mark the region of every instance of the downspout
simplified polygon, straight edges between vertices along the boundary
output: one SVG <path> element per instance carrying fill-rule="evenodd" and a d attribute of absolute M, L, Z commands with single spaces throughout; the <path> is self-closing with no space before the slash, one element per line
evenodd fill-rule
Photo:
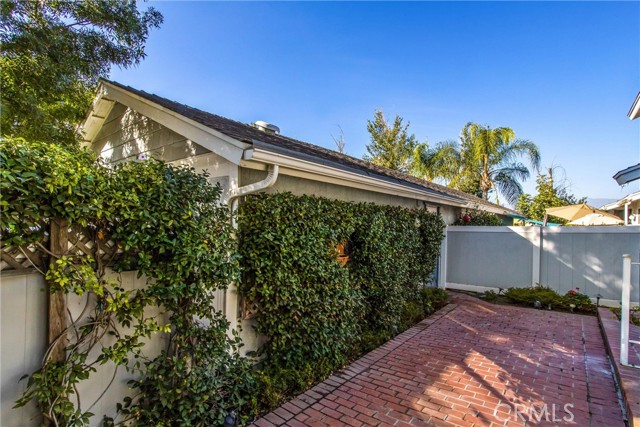
<path fill-rule="evenodd" d="M 239 198 L 251 194 L 259 192 L 274 185 L 276 183 L 279 173 L 279 165 L 272 164 L 268 166 L 268 173 L 266 178 L 260 181 L 236 189 L 230 196 L 227 201 L 230 211 L 231 224 L 234 229 L 237 229 L 236 213 L 238 206 Z M 236 283 L 231 283 L 224 293 L 223 303 L 224 305 L 224 314 L 231 326 L 228 331 L 231 337 L 232 330 L 237 329 L 238 306 L 237 287 Z M 232 317 L 229 316 L 228 300 L 230 292 L 236 292 L 235 305 L 235 309 Z M 243 159 L 248 160 L 252 157 L 253 149 L 247 149 L 243 154 Z"/>
<path fill-rule="evenodd" d="M 279 175 L 279 165 L 276 164 L 268 165 L 268 173 L 266 178 L 260 181 L 241 187 L 235 190 L 228 199 L 228 203 L 231 215 L 232 225 L 237 229 L 237 225 L 235 219 L 235 214 L 237 210 L 239 198 L 251 194 L 259 192 L 274 185 L 276 182 Z"/>

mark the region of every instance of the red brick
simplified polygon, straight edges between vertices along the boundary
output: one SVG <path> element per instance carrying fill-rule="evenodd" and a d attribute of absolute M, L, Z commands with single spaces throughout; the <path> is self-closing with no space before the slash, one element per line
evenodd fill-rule
<path fill-rule="evenodd" d="M 524 421 L 514 419 L 513 404 L 553 405 L 574 403 L 575 426 L 590 425 L 624 426 L 617 398 L 596 318 L 592 317 L 506 306 L 497 307 L 465 295 L 454 295 L 457 304 L 452 304 L 327 380 L 258 421 L 253 425 L 273 427 L 271 420 L 295 427 L 345 425 L 356 427 L 371 426 L 431 426 L 466 427 L 474 425 L 524 426 Z M 587 402 L 587 389 L 592 399 Z M 554 424 L 543 422 L 538 427 Z M 583 347 L 582 336 L 588 338 Z"/>

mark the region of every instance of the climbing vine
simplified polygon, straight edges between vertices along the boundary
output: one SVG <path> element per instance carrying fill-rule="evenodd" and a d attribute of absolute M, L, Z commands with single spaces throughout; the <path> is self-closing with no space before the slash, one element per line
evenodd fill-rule
<path fill-rule="evenodd" d="M 26 389 L 17 406 L 35 399 L 48 426 L 82 426 L 101 418 L 104 425 L 173 426 L 220 426 L 236 412 L 242 424 L 255 412 L 278 403 L 282 397 L 303 389 L 419 319 L 447 296 L 421 288 L 433 276 L 445 225 L 440 217 L 425 210 L 343 202 L 308 196 L 298 197 L 287 194 L 249 196 L 241 206 L 237 241 L 230 225 L 228 209 L 220 204 L 220 188 L 210 184 L 207 175 L 153 160 L 106 166 L 87 150 L 7 138 L 0 140 L 1 237 L 4 245 L 35 248 L 46 260 L 44 271 L 50 293 L 81 301 L 83 309 L 67 312 L 61 333 L 52 339 L 41 368 L 28 376 Z M 256 329 L 268 339 L 258 351 L 261 363 L 255 371 L 239 353 L 240 341 L 217 306 L 214 294 L 236 280 L 245 299 L 257 305 Z M 129 373 L 131 391 L 110 414 L 93 414 L 95 403 L 82 400 L 80 384 L 105 366 Z M 63 253 L 51 252 L 55 225 L 73 242 Z M 124 271 L 136 271 L 147 285 L 135 288 L 121 279 Z M 146 343 L 163 343 L 153 352 Z"/>
<path fill-rule="evenodd" d="M 257 306 L 256 330 L 269 339 L 257 352 L 262 358 L 262 368 L 257 374 L 262 402 L 267 407 L 276 405 L 281 399 L 304 389 L 372 346 L 380 344 L 408 322 L 415 321 L 429 304 L 429 296 L 420 292 L 421 286 L 430 280 L 435 268 L 444 229 L 442 218 L 423 209 L 413 210 L 404 208 L 361 203 L 357 204 L 309 196 L 298 197 L 288 193 L 254 195 L 247 198 L 239 215 L 240 249 L 244 277 L 240 289 L 241 294 Z M 345 266 L 336 261 L 339 246 L 345 248 L 349 259 Z M 413 313 L 405 313 L 409 307 Z"/>
<path fill-rule="evenodd" d="M 224 288 L 239 277 L 239 261 L 226 207 L 219 205 L 220 188 L 209 183 L 207 175 L 195 173 L 192 169 L 172 166 L 158 161 L 130 162 L 108 167 L 85 150 L 17 139 L 1 139 L 0 151 L 2 225 L 0 232 L 5 245 L 36 245 L 49 259 L 45 273 L 50 292 L 74 295 L 84 301 L 84 309 L 74 317 L 69 313 L 63 333 L 52 342 L 41 369 L 29 376 L 25 393 L 17 402 L 18 407 L 35 399 L 47 424 L 59 426 L 86 426 L 92 416 L 91 405 L 81 401 L 78 385 L 89 378 L 98 366 L 108 364 L 129 371 L 134 394 L 118 405 L 116 418 L 103 417 L 106 425 L 128 422 L 143 426 L 222 425 L 226 416 L 244 406 L 253 382 L 248 362 L 238 355 L 239 338 L 227 336 L 228 321 L 216 307 L 212 292 Z M 45 245 L 53 219 L 63 220 L 70 230 L 80 225 L 91 252 L 79 252 L 72 247 L 64 254 L 51 254 Z M 148 278 L 144 288 L 125 287 L 117 272 L 136 269 L 139 276 Z M 156 334 L 164 334 L 166 345 L 154 356 L 145 351 L 145 343 Z M 63 358 L 52 358 L 54 346 L 64 344 Z M 108 241 L 115 248 L 108 259 L 103 255 Z"/>

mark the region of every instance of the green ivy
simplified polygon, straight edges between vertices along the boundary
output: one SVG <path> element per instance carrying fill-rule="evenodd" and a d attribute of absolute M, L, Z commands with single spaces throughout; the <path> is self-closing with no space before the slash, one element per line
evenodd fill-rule
<path fill-rule="evenodd" d="M 101 186 L 100 179 L 94 155 L 87 151 L 75 148 L 65 148 L 58 144 L 37 142 L 27 142 L 22 139 L 5 139 L 0 140 L 0 213 L 2 240 L 7 244 L 22 245 L 40 240 L 45 232 L 45 227 L 51 218 L 64 218 L 83 225 L 87 224 L 86 218 L 95 215 L 95 189 Z"/>
<path fill-rule="evenodd" d="M 238 221 L 244 270 L 244 278 L 239 289 L 245 298 L 257 302 L 260 308 L 257 318 L 257 331 L 269 337 L 269 341 L 260 352 L 269 354 L 269 363 L 283 369 L 301 366 L 304 362 L 327 360 L 335 367 L 344 362 L 350 345 L 356 339 L 362 310 L 359 290 L 351 282 L 348 270 L 335 261 L 337 244 L 353 232 L 353 217 L 345 203 L 335 203 L 328 200 L 305 196 L 298 198 L 286 193 L 270 196 L 262 195 L 249 198 L 242 206 Z"/>
<path fill-rule="evenodd" d="M 362 343 L 385 341 L 402 326 L 405 303 L 416 300 L 419 306 L 418 315 L 425 312 L 420 294 L 421 285 L 429 281 L 434 271 L 444 230 L 444 223 L 439 216 L 428 211 L 361 203 L 357 204 L 310 196 L 297 197 L 289 193 L 271 195 L 261 194 L 248 197 L 241 207 L 238 219 L 243 276 L 239 290 L 243 297 L 257 304 L 256 331 L 269 339 L 257 354 L 264 359 L 258 378 L 267 408 L 278 401 L 278 397 L 294 394 L 340 367 L 351 357 L 361 353 L 369 345 Z M 336 261 L 338 243 L 346 244 L 349 261 L 345 267 Z"/>
<path fill-rule="evenodd" d="M 219 426 L 233 409 L 240 414 L 240 422 L 247 421 L 256 404 L 269 406 L 321 379 L 376 342 L 388 339 L 392 334 L 409 326 L 440 304 L 441 296 L 420 287 L 432 278 L 445 225 L 439 216 L 422 210 L 334 201 L 322 198 L 286 194 L 250 196 L 242 206 L 238 220 L 239 254 L 226 207 L 219 204 L 220 188 L 209 184 L 207 175 L 153 160 L 106 166 L 87 150 L 7 138 L 0 140 L 2 184 L 0 237 L 9 245 L 34 244 L 49 255 L 40 243 L 46 238 L 50 221 L 56 217 L 82 227 L 94 246 L 113 240 L 120 251 L 108 262 L 96 254 L 79 256 L 72 253 L 50 258 L 45 274 L 51 291 L 90 296 L 92 302 L 86 322 L 70 325 L 65 361 L 52 361 L 48 352 L 41 369 L 29 376 L 26 390 L 17 405 L 36 400 L 45 418 L 58 425 L 86 425 L 93 414 L 80 410 L 77 384 L 90 378 L 97 366 L 111 361 L 131 371 L 133 396 L 118 404 L 118 419 L 104 419 L 105 424 L 126 423 L 142 426 Z M 242 296 L 258 303 L 257 330 L 269 339 L 259 351 L 263 365 L 256 373 L 238 353 L 239 337 L 228 335 L 228 321 L 216 308 L 211 294 L 238 280 Z M 134 270 L 148 278 L 145 289 L 125 289 L 118 279 L 107 278 L 107 265 L 116 271 Z M 166 346 L 157 357 L 147 358 L 143 352 L 145 340 L 158 333 L 166 334 Z M 345 244 L 350 259 L 345 267 L 336 261 L 338 243 Z M 102 347 L 100 337 L 111 335 L 111 345 Z M 152 307 L 163 316 L 148 315 Z"/>
<path fill-rule="evenodd" d="M 110 263 L 115 272 L 134 269 L 147 278 L 147 286 L 141 289 L 125 289 L 118 280 L 106 278 L 107 263 L 98 254 L 78 256 L 71 253 L 50 260 L 46 273 L 51 292 L 88 294 L 93 302 L 85 319 L 70 326 L 65 361 L 54 361 L 47 355 L 42 368 L 30 376 L 25 393 L 17 403 L 20 407 L 33 399 L 37 402 L 44 417 L 57 426 L 86 425 L 93 414 L 80 411 L 77 383 L 88 379 L 100 364 L 112 362 L 131 371 L 133 396 L 118 404 L 118 420 L 105 419 L 106 425 L 122 422 L 143 426 L 200 426 L 223 425 L 225 417 L 234 409 L 242 414 L 254 383 L 249 362 L 238 354 L 239 338 L 227 336 L 229 323 L 217 309 L 211 294 L 239 278 L 239 259 L 227 207 L 220 204 L 221 188 L 210 184 L 206 174 L 196 174 L 193 169 L 173 166 L 154 160 L 124 163 L 109 167 L 101 163 L 89 151 L 17 139 L 1 139 L 0 144 L 0 165 L 2 172 L 2 239 L 11 245 L 43 241 L 48 231 L 47 225 L 53 217 L 66 219 L 70 225 L 82 225 L 94 246 L 111 239 L 121 251 Z M 157 357 L 147 358 L 143 350 L 145 341 L 157 332 L 166 334 L 166 346 Z M 104 346 L 99 338 L 110 335 L 112 344 Z M 154 308 L 163 316 L 151 316 L 149 308 Z"/>

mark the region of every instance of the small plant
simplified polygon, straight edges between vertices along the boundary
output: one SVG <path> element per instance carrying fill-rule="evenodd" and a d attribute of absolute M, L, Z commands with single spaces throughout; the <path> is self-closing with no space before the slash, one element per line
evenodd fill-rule
<path fill-rule="evenodd" d="M 569 307 L 570 311 L 587 312 L 596 312 L 596 306 L 592 303 L 590 298 L 586 295 L 579 292 L 578 287 L 577 289 L 568 291 L 562 298 L 562 304 L 564 308 Z"/>
<path fill-rule="evenodd" d="M 594 313 L 596 309 L 595 303 L 594 305 L 588 296 L 579 292 L 579 290 L 571 290 L 564 295 L 560 294 L 554 290 L 546 287 L 537 287 L 533 288 L 510 288 L 503 294 L 508 298 L 515 303 L 533 306 L 537 308 L 544 308 L 565 310 L 586 313 Z"/>
<path fill-rule="evenodd" d="M 495 214 L 477 210 L 473 210 L 464 212 L 456 221 L 453 225 L 460 226 L 499 226 L 503 225 L 503 224 L 499 217 Z"/>
<path fill-rule="evenodd" d="M 640 326 L 640 306 L 630 307 L 630 315 L 629 317 L 630 323 L 636 326 Z M 612 307 L 610 309 L 616 316 L 620 321 L 621 318 L 621 308 L 619 307 L 616 308 Z"/>
<path fill-rule="evenodd" d="M 425 287 L 421 289 L 421 296 L 425 307 L 430 307 L 431 311 L 433 311 L 443 307 L 447 304 L 448 299 L 448 295 L 447 291 L 441 288 L 429 287 Z"/>
<path fill-rule="evenodd" d="M 486 301 L 491 302 L 497 301 L 498 295 L 495 291 L 491 290 L 489 290 L 484 292 L 483 297 Z"/>
<path fill-rule="evenodd" d="M 440 288 L 424 287 L 420 291 L 417 299 L 406 301 L 401 315 L 400 322 L 399 333 L 407 329 L 422 320 L 430 314 L 447 304 L 448 294 L 446 290 Z"/>

